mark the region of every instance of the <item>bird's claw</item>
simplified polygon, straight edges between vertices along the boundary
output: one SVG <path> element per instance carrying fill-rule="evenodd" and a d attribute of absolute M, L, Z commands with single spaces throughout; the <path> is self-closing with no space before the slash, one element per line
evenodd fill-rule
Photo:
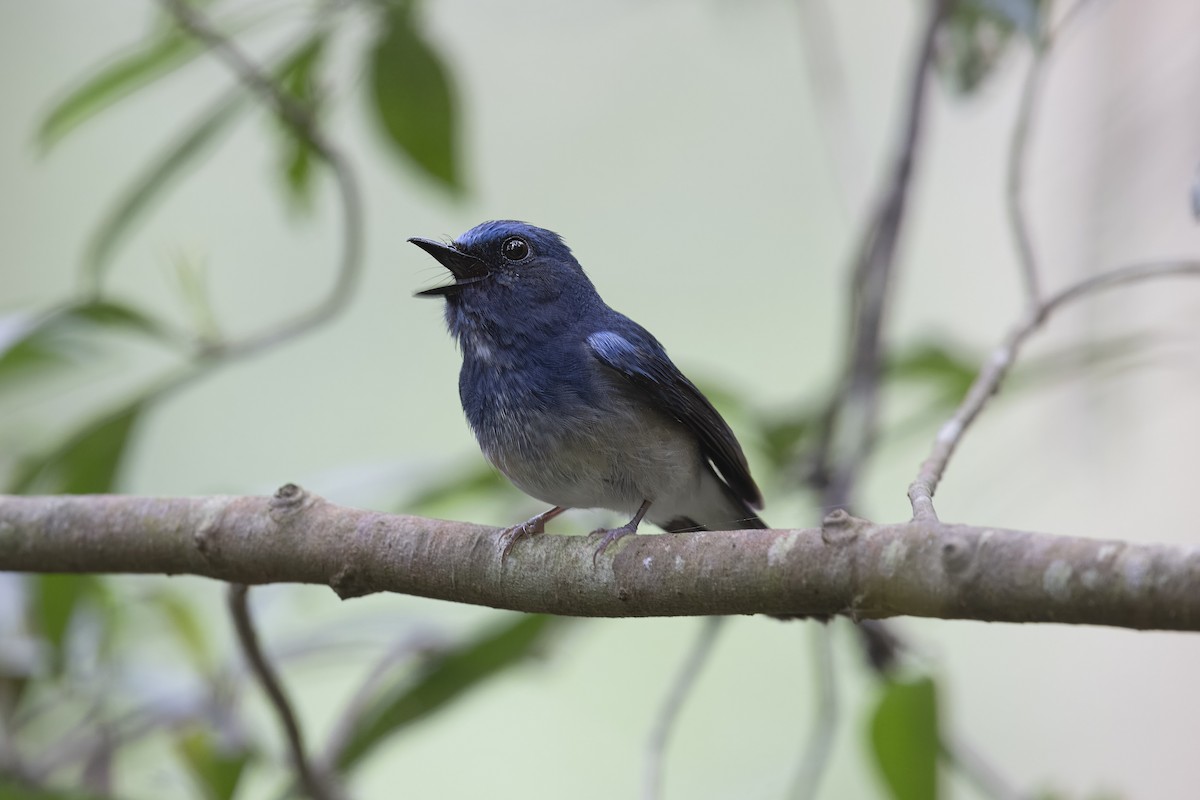
<path fill-rule="evenodd" d="M 536 518 L 502 530 L 497 538 L 500 549 L 500 558 L 502 565 L 518 541 L 533 535 L 544 533 L 544 522 Z"/>
<path fill-rule="evenodd" d="M 593 555 L 593 567 L 596 566 L 598 557 L 609 548 L 608 547 L 618 540 L 626 536 L 636 534 L 636 526 L 632 525 L 626 525 L 621 527 L 612 529 L 598 529 L 591 532 L 590 536 L 602 535 L 602 538 Z"/>

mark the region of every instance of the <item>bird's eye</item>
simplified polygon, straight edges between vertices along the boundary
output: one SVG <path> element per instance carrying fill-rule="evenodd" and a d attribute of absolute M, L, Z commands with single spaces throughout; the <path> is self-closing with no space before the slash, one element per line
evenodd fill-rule
<path fill-rule="evenodd" d="M 524 260 L 529 255 L 530 251 L 528 243 L 522 238 L 514 236 L 506 239 L 501 246 L 501 253 L 507 260 L 516 262 Z"/>

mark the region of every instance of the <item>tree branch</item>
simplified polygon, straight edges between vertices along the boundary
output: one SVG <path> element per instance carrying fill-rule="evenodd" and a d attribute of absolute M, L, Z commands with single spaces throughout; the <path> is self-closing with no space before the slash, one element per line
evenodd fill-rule
<path fill-rule="evenodd" d="M 1124 543 L 945 523 L 925 518 L 897 524 L 873 524 L 839 511 L 829 514 L 821 529 L 712 532 L 630 537 L 592 568 L 593 542 L 585 537 L 544 535 L 521 545 L 502 563 L 497 528 L 339 507 L 289 484 L 272 497 L 153 498 L 128 496 L 0 496 L 0 571 L 191 574 L 244 584 L 287 582 L 328 585 L 343 597 L 388 591 L 528 612 L 605 617 L 747 614 L 846 614 L 856 619 L 904 615 L 997 621 L 1096 624 L 1142 629 L 1200 630 L 1200 547 Z"/>
<path fill-rule="evenodd" d="M 290 319 L 241 340 L 211 345 L 205 355 L 209 358 L 221 356 L 246 356 L 277 345 L 328 321 L 338 314 L 349 301 L 361 273 L 363 230 L 364 225 L 361 194 L 355 172 L 341 150 L 325 135 L 314 114 L 297 101 L 229 39 L 220 33 L 204 14 L 182 0 L 158 0 L 164 9 L 172 16 L 182 29 L 210 48 L 214 56 L 225 63 L 243 86 L 273 110 L 298 138 L 331 168 L 339 193 L 343 234 L 335 283 L 329 294 L 314 307 Z"/>
<path fill-rule="evenodd" d="M 261 646 L 252 620 L 248 602 L 248 587 L 243 584 L 230 584 L 227 594 L 228 606 L 240 646 L 247 659 L 248 667 L 257 678 L 267 696 L 283 730 L 292 766 L 307 796 L 312 800 L 335 800 L 338 796 L 324 775 L 320 775 L 311 765 L 307 755 L 302 732 L 296 714 L 279 677 L 266 656 Z"/>
<path fill-rule="evenodd" d="M 1017 115 L 1009 145 L 1006 186 L 1006 208 L 1012 239 L 1016 248 L 1028 307 L 1036 308 L 1042 300 L 1038 260 L 1024 208 L 1025 175 L 1030 135 L 1041 95 L 1051 53 L 1089 0 L 1078 0 L 1068 11 L 1056 27 L 1046 32 L 1035 45 L 1033 60 L 1022 87 Z"/>
<path fill-rule="evenodd" d="M 893 159 L 862 236 L 852 275 L 850 311 L 851 326 L 845 372 L 822 421 L 809 482 L 819 490 L 823 509 L 852 507 L 852 491 L 862 467 L 873 450 L 877 436 L 880 374 L 882 370 L 882 336 L 900 235 L 904 225 L 914 170 L 918 159 L 927 84 L 934 58 L 937 31 L 951 4 L 948 0 L 932 0 L 922 32 L 904 106 L 904 118 Z"/>
<path fill-rule="evenodd" d="M 1026 340 L 1041 327 L 1052 314 L 1064 305 L 1098 291 L 1140 281 L 1164 277 L 1200 276 L 1200 261 L 1166 261 L 1130 265 L 1093 276 L 1071 285 L 1033 307 L 993 352 L 980 370 L 953 416 L 940 428 L 929 455 L 921 465 L 918 474 L 909 487 L 908 493 L 915 519 L 936 520 L 933 497 L 951 457 L 967 431 L 992 396 L 998 391 Z"/>

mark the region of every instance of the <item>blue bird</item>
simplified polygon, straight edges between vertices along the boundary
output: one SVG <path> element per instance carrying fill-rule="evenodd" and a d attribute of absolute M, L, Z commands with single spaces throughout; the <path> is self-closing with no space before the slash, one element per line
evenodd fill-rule
<path fill-rule="evenodd" d="M 520 221 L 483 222 L 448 244 L 421 238 L 408 239 L 450 271 L 455 282 L 419 292 L 416 296 L 445 298 L 445 320 L 463 355 L 458 389 L 465 414 L 487 460 L 523 492 L 553 507 L 501 533 L 500 548 L 502 560 L 521 538 L 544 532 L 545 523 L 570 508 L 604 508 L 633 516 L 625 526 L 592 532 L 601 536 L 593 561 L 620 537 L 636 533 L 643 518 L 669 532 L 768 527 L 754 512 L 763 502 L 734 433 L 703 394 L 671 361 L 661 344 L 644 328 L 605 304 L 567 245 L 555 233 Z"/>

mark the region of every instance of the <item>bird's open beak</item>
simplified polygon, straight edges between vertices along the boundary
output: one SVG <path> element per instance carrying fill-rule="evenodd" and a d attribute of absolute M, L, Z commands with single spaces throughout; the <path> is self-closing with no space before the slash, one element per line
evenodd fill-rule
<path fill-rule="evenodd" d="M 489 273 L 486 264 L 480 259 L 444 243 L 428 239 L 414 237 L 407 240 L 422 249 L 435 258 L 438 262 L 452 273 L 455 278 L 454 283 L 417 292 L 416 296 L 439 296 L 457 291 L 462 285 L 487 277 Z"/>

